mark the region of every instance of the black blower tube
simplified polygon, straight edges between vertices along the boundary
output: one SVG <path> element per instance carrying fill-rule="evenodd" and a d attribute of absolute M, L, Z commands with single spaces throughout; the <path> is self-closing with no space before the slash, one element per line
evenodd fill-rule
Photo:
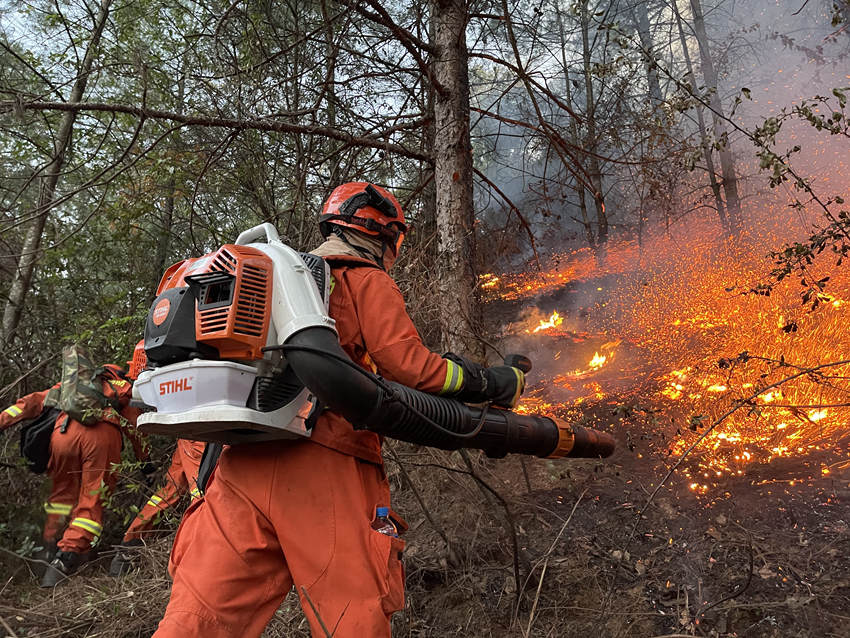
<path fill-rule="evenodd" d="M 606 433 L 569 424 L 561 419 L 536 415 L 521 415 L 504 409 L 472 407 L 459 401 L 427 394 L 393 382 L 384 381 L 386 389 L 338 359 L 350 360 L 341 347 L 335 333 L 328 328 L 317 327 L 301 330 L 284 343 L 286 359 L 299 379 L 327 407 L 341 414 L 354 425 L 388 437 L 417 444 L 449 450 L 464 448 L 482 449 L 490 457 L 500 457 L 512 453 L 552 458 L 567 457 L 604 458 L 613 453 L 615 446 L 614 438 Z"/>

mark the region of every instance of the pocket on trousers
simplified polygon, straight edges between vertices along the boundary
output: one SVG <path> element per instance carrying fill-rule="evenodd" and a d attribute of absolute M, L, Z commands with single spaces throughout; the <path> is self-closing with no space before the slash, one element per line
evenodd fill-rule
<path fill-rule="evenodd" d="M 378 569 L 378 578 L 381 590 L 381 602 L 384 613 L 389 615 L 404 608 L 404 595 L 405 573 L 402 557 L 406 542 L 400 538 L 388 536 L 374 531 L 372 537 L 373 546 L 376 553 L 376 565 Z"/>

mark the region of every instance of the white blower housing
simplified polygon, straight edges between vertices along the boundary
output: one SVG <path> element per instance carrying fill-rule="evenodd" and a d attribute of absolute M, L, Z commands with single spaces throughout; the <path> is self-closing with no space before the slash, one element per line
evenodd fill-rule
<path fill-rule="evenodd" d="M 231 443 L 310 436 L 307 421 L 316 400 L 296 376 L 280 351 L 263 351 L 266 346 L 278 346 L 304 328 L 323 327 L 335 331 L 335 322 L 328 315 L 330 271 L 324 260 L 313 255 L 299 253 L 282 243 L 274 227 L 266 223 L 241 233 L 234 244 L 225 245 L 211 254 L 177 263 L 164 274 L 147 320 L 144 343 L 147 366 L 135 382 L 134 395 L 153 409 L 139 417 L 140 430 L 198 440 Z"/>

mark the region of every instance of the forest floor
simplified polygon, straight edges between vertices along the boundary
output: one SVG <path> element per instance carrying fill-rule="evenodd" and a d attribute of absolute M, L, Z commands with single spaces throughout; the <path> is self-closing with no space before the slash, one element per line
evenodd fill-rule
<path fill-rule="evenodd" d="M 736 637 L 850 637 L 850 435 L 827 450 L 750 466 L 740 475 L 718 479 L 706 494 L 695 493 L 678 470 L 654 493 L 675 459 L 666 455 L 676 427 L 648 417 L 653 410 L 620 409 L 635 398 L 618 396 L 616 389 L 603 399 L 583 403 L 583 424 L 615 433 L 620 447 L 606 460 L 489 459 L 474 451 L 463 455 L 387 442 L 387 468 L 394 493 L 394 506 L 411 524 L 406 536 L 407 606 L 394 619 L 395 637 L 467 636 Z M 119 580 L 108 577 L 109 550 L 69 583 L 50 591 L 39 590 L 29 562 L 14 556 L 9 545 L 0 555 L 0 636 L 138 637 L 151 635 L 167 602 L 169 583 L 165 571 L 171 534 L 152 543 L 139 561 L 139 569 Z M 293 594 L 289 594 L 264 635 L 269 637 L 310 635 Z M 113 533 L 104 540 L 104 548 L 116 540 L 121 524 L 112 520 Z M 13 446 L 6 444 L 3 461 L 12 462 Z M 11 470 L 3 470 L 2 486 L 11 480 Z M 11 487 L 12 498 L 21 499 L 21 489 Z M 8 522 L 8 505 L 0 510 Z"/>
<path fill-rule="evenodd" d="M 848 440 L 821 458 L 798 458 L 758 468 L 728 481 L 717 494 L 697 496 L 675 475 L 639 515 L 660 476 L 639 450 L 623 447 L 609 461 L 524 461 L 529 483 L 518 458 L 494 461 L 471 454 L 472 470 L 499 495 L 480 489 L 457 456 L 392 444 L 436 525 L 432 526 L 394 461 L 388 463 L 398 509 L 407 515 L 411 528 L 407 535 L 407 609 L 395 617 L 395 636 L 766 636 L 837 637 L 850 635 L 850 527 L 846 513 L 850 497 L 850 469 L 800 480 L 814 463 L 847 460 Z M 165 572 L 170 535 L 153 543 L 140 562 L 141 569 L 120 580 L 107 576 L 109 551 L 67 584 L 50 591 L 38 589 L 29 564 L 6 553 L 0 561 L 5 576 L 0 600 L 1 636 L 150 636 L 166 604 L 169 584 Z M 309 636 L 296 600 L 290 595 L 270 625 L 265 636 Z M 450 539 L 451 554 L 440 534 Z"/>

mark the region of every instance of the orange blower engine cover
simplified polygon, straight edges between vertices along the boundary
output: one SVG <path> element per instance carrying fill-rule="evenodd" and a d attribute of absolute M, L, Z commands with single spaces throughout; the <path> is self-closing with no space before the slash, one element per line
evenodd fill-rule
<path fill-rule="evenodd" d="M 132 360 L 128 362 L 129 368 L 128 377 L 133 380 L 137 380 L 139 375 L 147 366 L 147 358 L 144 347 L 144 338 L 135 345 Z"/>
<path fill-rule="evenodd" d="M 251 247 L 227 244 L 216 251 L 198 258 L 186 260 L 173 265 L 165 272 L 157 290 L 157 296 L 171 288 L 191 287 L 197 297 L 195 319 L 195 336 L 198 343 L 214 347 L 222 359 L 241 360 L 257 360 L 263 358 L 262 349 L 267 343 L 273 280 L 273 262 L 265 253 Z M 170 299 L 161 299 L 152 311 L 151 318 L 154 323 L 167 318 L 170 310 Z"/>

